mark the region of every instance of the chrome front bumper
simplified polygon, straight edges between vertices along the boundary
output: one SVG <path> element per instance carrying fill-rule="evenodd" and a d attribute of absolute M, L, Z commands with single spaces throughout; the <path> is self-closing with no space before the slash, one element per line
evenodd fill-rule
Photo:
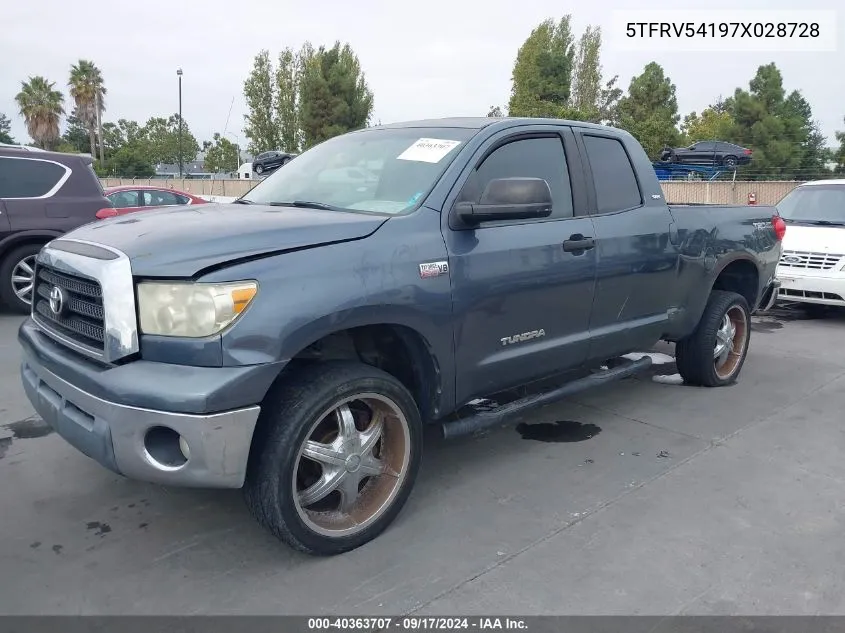
<path fill-rule="evenodd" d="M 62 437 L 81 452 L 108 468 L 129 478 L 167 485 L 216 488 L 238 488 L 243 486 L 251 441 L 261 407 L 253 406 L 225 412 L 203 415 L 176 413 L 132 407 L 103 400 L 72 385 L 45 368 L 31 355 L 25 354 L 21 367 L 22 382 L 26 393 L 37 413 Z M 180 437 L 187 446 L 188 458 L 180 448 Z"/>

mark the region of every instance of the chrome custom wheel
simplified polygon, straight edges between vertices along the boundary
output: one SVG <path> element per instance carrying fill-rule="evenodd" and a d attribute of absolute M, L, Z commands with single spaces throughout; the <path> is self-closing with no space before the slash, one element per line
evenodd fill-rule
<path fill-rule="evenodd" d="M 34 272 L 36 255 L 29 255 L 16 263 L 12 269 L 11 278 L 12 289 L 16 297 L 22 302 L 28 305 L 32 304 L 32 295 L 35 277 Z"/>
<path fill-rule="evenodd" d="M 723 379 L 730 378 L 745 355 L 745 343 L 748 336 L 748 318 L 744 310 L 739 306 L 734 306 L 727 311 L 722 319 L 722 324 L 716 332 L 716 344 L 713 349 L 713 357 L 717 375 Z"/>
<path fill-rule="evenodd" d="M 393 376 L 377 368 L 353 361 L 326 361 L 298 369 L 267 394 L 252 443 L 252 453 L 244 487 L 248 507 L 259 522 L 287 544 L 306 553 L 322 555 L 338 554 L 358 547 L 380 535 L 397 516 L 411 493 L 421 462 L 423 427 L 417 404 L 407 388 Z"/>
<path fill-rule="evenodd" d="M 368 527 L 381 515 L 398 493 L 406 473 L 410 457 L 410 432 L 407 420 L 397 404 L 385 396 L 369 393 L 345 399 L 324 413 L 315 424 L 301 448 L 295 467 L 296 475 L 293 481 L 297 511 L 304 522 L 316 532 L 329 536 L 342 536 L 354 534 Z"/>
<path fill-rule="evenodd" d="M 679 341 L 676 346 L 676 362 L 679 372 L 687 384 L 712 387 L 727 385 L 735 381 L 741 370 L 746 358 L 750 340 L 750 311 L 746 299 L 737 293 L 714 289 L 697 327 L 688 337 Z"/>

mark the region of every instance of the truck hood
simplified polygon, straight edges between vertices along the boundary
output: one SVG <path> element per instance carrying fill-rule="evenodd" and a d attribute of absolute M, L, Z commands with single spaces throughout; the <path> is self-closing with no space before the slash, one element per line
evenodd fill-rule
<path fill-rule="evenodd" d="M 783 241 L 783 250 L 820 253 L 829 253 L 845 255 L 845 227 L 809 226 L 792 224 L 788 224 Z"/>
<path fill-rule="evenodd" d="M 388 218 L 364 214 L 276 206 L 230 204 L 205 204 L 144 211 L 88 224 L 69 233 L 66 237 L 88 241 L 116 248 L 129 256 L 134 275 L 154 277 L 190 277 L 209 267 L 252 257 L 365 238 L 377 230 Z"/>

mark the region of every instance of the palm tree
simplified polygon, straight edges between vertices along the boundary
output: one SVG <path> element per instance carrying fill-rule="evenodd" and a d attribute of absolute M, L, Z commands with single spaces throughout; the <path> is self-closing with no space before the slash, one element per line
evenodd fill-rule
<path fill-rule="evenodd" d="M 104 109 L 104 99 L 106 92 L 101 71 L 92 61 L 81 59 L 76 65 L 71 66 L 69 83 L 70 93 L 75 102 L 78 115 L 88 129 L 92 158 L 96 158 L 96 138 L 99 138 L 100 154 L 100 162 L 104 162 L 104 151 L 102 139 L 102 113 Z"/>
<path fill-rule="evenodd" d="M 64 97 L 60 91 L 54 89 L 55 82 L 50 82 L 42 76 L 29 77 L 29 82 L 21 82 L 22 88 L 15 98 L 20 110 L 20 114 L 24 117 L 29 134 L 38 146 L 45 149 L 54 144 L 60 137 L 59 125 L 61 117 L 65 112 L 63 107 Z"/>

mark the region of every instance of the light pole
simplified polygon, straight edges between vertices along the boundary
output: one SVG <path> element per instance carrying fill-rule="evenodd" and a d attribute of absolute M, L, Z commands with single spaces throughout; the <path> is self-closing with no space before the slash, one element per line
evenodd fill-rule
<path fill-rule="evenodd" d="M 179 113 L 178 130 L 178 149 L 179 173 L 180 181 L 183 177 L 182 141 L 182 76 L 183 72 L 181 68 L 177 68 L 178 84 Z"/>

